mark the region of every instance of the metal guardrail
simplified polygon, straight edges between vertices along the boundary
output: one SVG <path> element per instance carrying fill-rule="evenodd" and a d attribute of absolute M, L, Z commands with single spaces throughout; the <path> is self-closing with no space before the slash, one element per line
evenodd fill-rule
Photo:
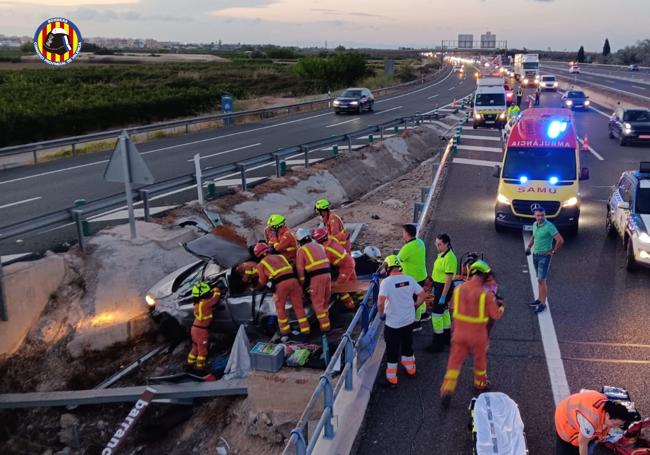
<path fill-rule="evenodd" d="M 439 119 L 445 116 L 434 112 L 430 114 L 414 115 L 399 118 L 376 125 L 367 127 L 345 135 L 333 136 L 282 149 L 240 162 L 214 167 L 210 167 L 201 170 L 203 180 L 216 180 L 225 176 L 239 173 L 241 177 L 241 186 L 244 191 L 248 189 L 247 173 L 251 168 L 266 164 L 275 166 L 276 176 L 282 175 L 282 163 L 287 157 L 304 154 L 306 167 L 310 167 L 309 154 L 330 145 L 347 144 L 348 151 L 352 151 L 352 139 L 359 136 L 379 133 L 379 138 L 383 140 L 384 132 L 389 128 L 413 126 Z M 83 251 L 84 243 L 83 227 L 87 219 L 105 212 L 119 209 L 125 205 L 125 193 L 119 193 L 78 206 L 53 212 L 0 228 L 0 241 L 14 238 L 23 235 L 31 235 L 47 229 L 52 229 L 72 223 L 76 223 L 79 246 Z M 196 174 L 192 173 L 135 189 L 132 192 L 134 202 L 143 204 L 145 221 L 150 221 L 149 203 L 152 197 L 190 187 L 196 184 Z M 334 153 L 328 158 L 334 158 Z"/>
<path fill-rule="evenodd" d="M 226 125 L 231 125 L 235 119 L 250 117 L 268 118 L 297 111 L 329 108 L 333 98 L 322 98 L 298 103 L 253 110 L 242 111 L 224 114 L 214 114 L 176 120 L 160 122 L 142 126 L 118 129 L 44 141 L 0 148 L 0 156 L 7 156 L 31 153 L 34 164 L 39 163 L 38 154 L 44 151 L 71 146 L 71 153 L 73 157 L 77 156 L 77 148 L 80 144 L 116 138 L 125 130 L 129 135 L 154 132 L 168 129 L 184 127 L 187 134 L 191 125 L 209 122 L 221 121 Z M 419 79 L 406 83 L 374 90 L 374 94 L 380 97 L 418 85 L 434 79 L 448 67 L 443 67 L 429 78 Z"/>
<path fill-rule="evenodd" d="M 379 290 L 379 275 L 374 273 L 370 286 L 353 319 L 344 334 L 324 373 L 320 376 L 320 380 L 296 426 L 292 431 L 284 453 L 288 453 L 294 447 L 296 455 L 304 455 L 311 454 L 321 434 L 330 439 L 334 437 L 334 428 L 332 423 L 334 402 L 343 387 L 349 391 L 353 389 L 353 361 L 357 353 L 356 345 L 366 332 L 377 313 L 377 302 Z M 306 435 L 308 422 L 322 398 L 324 410 L 313 430 L 310 438 Z M 338 364 L 344 366 L 335 382 L 335 369 Z M 354 333 L 360 325 L 361 330 L 355 342 Z"/>

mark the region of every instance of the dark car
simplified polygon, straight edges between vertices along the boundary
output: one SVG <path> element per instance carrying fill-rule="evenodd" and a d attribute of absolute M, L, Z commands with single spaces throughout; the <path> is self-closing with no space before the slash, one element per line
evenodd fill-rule
<path fill-rule="evenodd" d="M 575 90 L 570 90 L 565 93 L 562 97 L 561 102 L 563 107 L 570 108 L 571 110 L 580 109 L 587 109 L 590 104 L 588 97 L 584 92 Z"/>
<path fill-rule="evenodd" d="M 368 88 L 350 88 L 345 91 L 333 101 L 333 107 L 336 114 L 340 114 L 342 112 L 351 112 L 359 114 L 365 110 L 372 111 L 374 104 L 374 97 Z"/>
<path fill-rule="evenodd" d="M 609 123 L 609 137 L 618 139 L 620 144 L 623 146 L 630 142 L 637 141 L 650 141 L 650 110 L 638 108 L 618 108 L 611 117 Z"/>

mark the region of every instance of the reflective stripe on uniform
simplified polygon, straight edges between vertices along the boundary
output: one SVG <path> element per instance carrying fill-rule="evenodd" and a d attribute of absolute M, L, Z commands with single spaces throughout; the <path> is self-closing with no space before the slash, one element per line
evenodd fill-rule
<path fill-rule="evenodd" d="M 269 278 L 271 279 L 275 278 L 278 274 L 289 271 L 293 270 L 287 259 L 281 255 L 277 256 L 281 258 L 285 265 L 277 270 L 272 268 L 270 264 L 264 258 L 260 263 L 266 268 L 269 273 Z"/>
<path fill-rule="evenodd" d="M 333 265 L 337 265 L 347 256 L 347 252 L 346 252 L 342 254 L 333 248 L 329 246 L 327 246 L 324 248 L 338 258 L 331 264 Z M 336 241 L 338 242 L 336 243 L 342 243 L 340 242 Z"/>
<path fill-rule="evenodd" d="M 482 291 L 479 302 L 478 316 L 471 316 L 464 314 L 460 313 L 459 307 L 460 295 L 460 287 L 454 289 L 453 298 L 454 300 L 453 319 L 469 323 L 478 324 L 484 324 L 488 322 L 489 318 L 485 314 L 486 293 Z"/>
<path fill-rule="evenodd" d="M 302 246 L 301 249 L 306 255 L 308 259 L 309 263 L 305 265 L 305 271 L 309 271 L 315 267 L 321 265 L 330 263 L 329 262 L 327 258 L 326 258 L 316 261 L 315 261 L 313 256 L 309 250 L 306 246 Z"/>
<path fill-rule="evenodd" d="M 248 269 L 243 272 L 247 275 L 257 275 L 257 269 Z"/>

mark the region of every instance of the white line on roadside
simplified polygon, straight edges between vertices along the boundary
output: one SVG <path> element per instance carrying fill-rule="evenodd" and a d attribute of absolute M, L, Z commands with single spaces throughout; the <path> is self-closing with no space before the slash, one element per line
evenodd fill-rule
<path fill-rule="evenodd" d="M 86 167 L 101 164 L 106 163 L 110 160 L 102 160 L 96 162 L 64 168 L 30 175 L 23 177 L 13 179 L 4 181 L 0 181 L 0 185 L 11 183 L 39 177 L 45 176 L 67 171 Z"/>
<path fill-rule="evenodd" d="M 604 158 L 590 146 L 588 146 L 589 151 L 599 160 L 603 162 Z M 578 138 L 578 140 L 581 145 L 584 144 L 584 140 L 580 138 Z"/>
<path fill-rule="evenodd" d="M 451 91 L 456 89 L 457 87 L 458 86 L 453 86 L 451 87 L 447 90 Z"/>
<path fill-rule="evenodd" d="M 427 99 L 431 99 L 435 98 L 439 96 L 439 94 L 434 94 L 434 95 L 427 97 Z"/>
<path fill-rule="evenodd" d="M 34 253 L 28 252 L 30 253 L 22 253 L 9 255 L 1 256 L 0 258 L 0 262 L 1 264 L 5 264 L 11 261 L 33 254 Z"/>
<path fill-rule="evenodd" d="M 547 296 L 547 306 L 546 310 L 538 314 L 539 327 L 546 359 L 550 382 L 554 399 L 556 405 L 570 394 L 570 390 L 567 379 L 562 359 L 558 341 L 551 313 L 551 305 Z M 538 286 L 536 272 L 534 267 L 532 255 L 528 255 L 527 259 L 529 274 L 534 297 L 538 299 Z M 531 234 L 527 232 L 523 232 L 523 239 L 524 245 L 527 246 Z"/>
<path fill-rule="evenodd" d="M 345 124 L 350 123 L 356 121 L 360 119 L 360 117 L 355 117 L 355 118 L 345 121 L 332 124 L 324 126 L 327 128 L 330 128 Z"/>
<path fill-rule="evenodd" d="M 475 135 L 466 135 L 462 136 L 462 139 L 472 139 L 490 141 L 500 142 L 501 138 L 497 136 L 493 136 Z"/>
<path fill-rule="evenodd" d="M 642 89 L 642 90 L 646 90 L 648 88 L 644 87 L 635 85 L 632 85 L 633 88 Z"/>
<path fill-rule="evenodd" d="M 375 115 L 379 115 L 382 114 L 399 109 L 400 109 L 404 106 L 399 106 L 384 110 L 383 110 L 376 112 L 375 111 Z"/>
<path fill-rule="evenodd" d="M 214 181 L 215 186 L 219 187 L 240 186 L 241 184 L 241 178 L 235 178 L 231 179 L 222 179 Z M 268 178 L 269 177 L 247 177 L 246 181 L 248 186 L 249 185 Z"/>
<path fill-rule="evenodd" d="M 411 95 L 417 93 L 421 92 L 437 85 L 438 85 L 443 82 L 450 77 L 453 73 L 451 70 L 446 77 L 441 80 L 422 88 L 403 94 L 392 97 L 391 98 L 381 99 L 375 102 L 377 104 Z"/>
<path fill-rule="evenodd" d="M 228 150 L 219 152 L 212 154 L 200 156 L 200 160 L 204 159 L 229 153 L 246 149 L 254 147 L 261 145 L 261 143 L 255 143 L 257 144 L 252 144 Z M 189 159 L 188 162 L 192 162 L 195 160 L 193 159 Z"/>
<path fill-rule="evenodd" d="M 92 222 L 102 222 L 119 220 L 124 219 L 128 219 L 128 210 L 120 210 L 122 211 L 115 212 L 101 216 L 92 218 Z M 171 206 L 150 207 L 150 215 L 155 215 L 177 207 L 179 205 L 169 205 Z M 137 207 L 134 211 L 134 218 L 144 218 L 144 209 L 137 209 Z"/>
<path fill-rule="evenodd" d="M 2 205 L 0 205 L 0 209 L 3 209 L 14 206 L 19 205 L 37 200 L 42 199 L 42 197 L 38 196 L 40 197 L 35 197 L 15 202 Z"/>
<path fill-rule="evenodd" d="M 503 152 L 502 148 L 498 147 L 475 146 L 469 145 L 458 145 L 457 148 L 458 150 L 473 151 L 483 151 L 497 153 L 501 153 Z"/>
<path fill-rule="evenodd" d="M 604 112 L 599 109 L 592 106 L 591 105 L 591 110 L 592 110 L 605 117 L 609 119 L 611 116 L 611 115 Z"/>
<path fill-rule="evenodd" d="M 501 163 L 500 162 L 483 160 L 472 159 L 462 158 L 454 158 L 453 163 L 461 164 L 465 164 L 477 166 L 492 167 L 496 165 L 500 165 Z"/>

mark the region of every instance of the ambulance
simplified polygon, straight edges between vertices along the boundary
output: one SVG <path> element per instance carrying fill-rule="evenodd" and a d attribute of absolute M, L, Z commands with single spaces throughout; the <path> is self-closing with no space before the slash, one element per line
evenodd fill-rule
<path fill-rule="evenodd" d="M 506 124 L 506 115 L 507 103 L 503 77 L 486 77 L 478 79 L 477 84 L 477 89 L 474 97 L 473 118 L 473 128 L 484 127 L 495 127 L 500 129 Z"/>
<path fill-rule="evenodd" d="M 524 110 L 519 120 L 514 126 L 508 137 L 502 163 L 494 167 L 494 176 L 499 178 L 498 190 L 495 205 L 495 229 L 499 232 L 506 228 L 531 229 L 534 220 L 533 209 L 539 206 L 544 208 L 548 219 L 560 230 L 570 233 L 577 233 L 580 210 L 580 181 L 589 179 L 589 170 L 580 166 L 580 148 L 575 129 L 572 112 L 556 108 L 536 108 Z"/>

